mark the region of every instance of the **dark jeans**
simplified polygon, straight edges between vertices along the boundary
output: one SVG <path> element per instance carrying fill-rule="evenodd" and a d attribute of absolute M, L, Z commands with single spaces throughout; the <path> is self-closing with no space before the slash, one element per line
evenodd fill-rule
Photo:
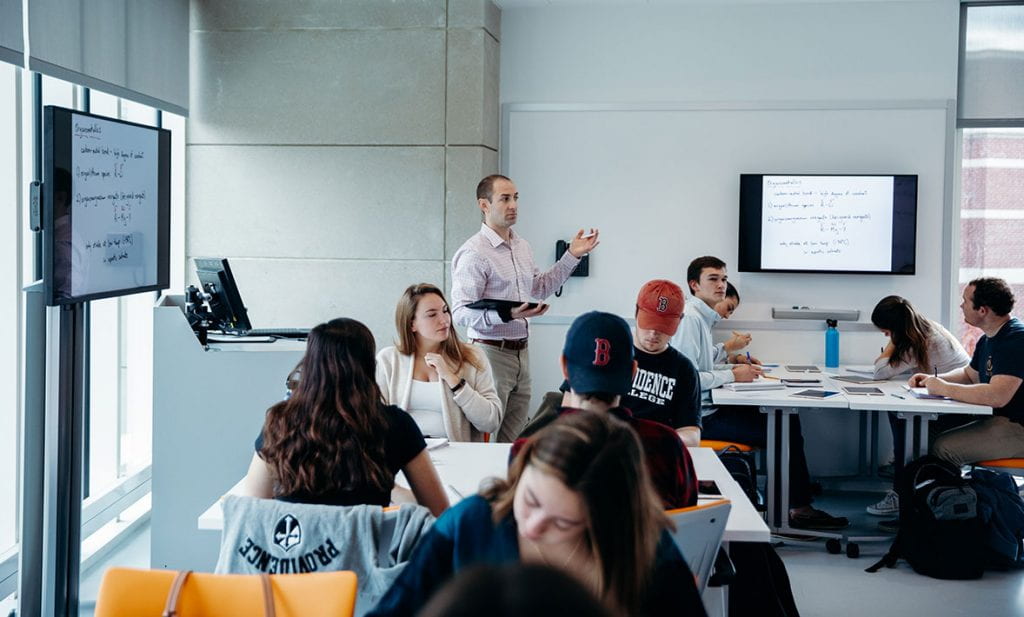
<path fill-rule="evenodd" d="M 933 421 L 928 424 L 928 452 L 931 453 L 931 447 L 938 436 L 945 432 L 977 420 L 978 416 L 955 414 L 941 414 Z M 892 430 L 894 455 L 894 480 L 899 477 L 904 467 L 905 453 L 905 424 L 903 420 L 897 418 L 896 412 L 888 412 L 888 418 Z"/>
<path fill-rule="evenodd" d="M 767 416 L 759 412 L 758 408 L 753 406 L 719 406 L 717 412 L 703 418 L 702 437 L 706 439 L 737 442 L 764 449 L 767 444 Z M 790 507 L 795 508 L 811 505 L 811 483 L 805 453 L 801 425 L 798 415 L 791 415 L 790 420 L 790 462 L 789 471 Z"/>

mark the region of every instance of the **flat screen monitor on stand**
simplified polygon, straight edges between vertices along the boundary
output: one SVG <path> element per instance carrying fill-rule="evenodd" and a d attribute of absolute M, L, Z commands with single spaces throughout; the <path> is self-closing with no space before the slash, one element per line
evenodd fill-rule
<path fill-rule="evenodd" d="M 305 328 L 254 329 L 249 321 L 247 309 L 243 303 L 227 259 L 223 258 L 195 258 L 197 276 L 202 289 L 190 286 L 186 292 L 187 307 L 186 311 L 190 324 L 203 345 L 207 345 L 207 335 L 210 330 L 217 330 L 228 336 L 216 342 L 255 342 L 254 337 L 263 337 L 270 341 L 280 338 L 306 339 L 309 330 Z"/>

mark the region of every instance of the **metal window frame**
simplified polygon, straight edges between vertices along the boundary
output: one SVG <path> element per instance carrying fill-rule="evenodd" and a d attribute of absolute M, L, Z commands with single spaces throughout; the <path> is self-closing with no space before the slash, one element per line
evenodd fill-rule
<path fill-rule="evenodd" d="M 132 475 L 121 479 L 113 487 L 96 497 L 92 497 L 83 501 L 82 510 L 82 539 L 86 538 L 108 522 L 115 519 L 126 509 L 151 492 L 151 464 Z"/>
<path fill-rule="evenodd" d="M 991 128 L 1024 127 L 1024 117 L 1018 118 L 990 118 L 986 119 L 970 118 L 961 118 L 959 103 L 964 97 L 964 71 L 965 67 L 967 16 L 969 9 L 977 7 L 1010 6 L 1017 6 L 1024 7 L 1024 0 L 989 0 L 985 1 L 962 1 L 960 5 L 957 80 L 957 102 L 956 129 L 973 128 Z"/>

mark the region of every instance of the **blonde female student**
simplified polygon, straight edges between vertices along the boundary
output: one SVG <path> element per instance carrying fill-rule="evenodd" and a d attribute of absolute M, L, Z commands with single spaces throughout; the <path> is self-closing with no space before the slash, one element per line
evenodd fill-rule
<path fill-rule="evenodd" d="M 496 432 L 502 423 L 503 411 L 486 357 L 471 346 L 461 342 L 453 325 L 448 305 L 440 289 L 424 282 L 407 288 L 398 302 L 395 315 L 398 345 L 381 350 L 377 357 L 376 380 L 386 401 L 408 411 L 426 437 L 445 437 L 452 441 L 483 441 L 485 433 Z"/>

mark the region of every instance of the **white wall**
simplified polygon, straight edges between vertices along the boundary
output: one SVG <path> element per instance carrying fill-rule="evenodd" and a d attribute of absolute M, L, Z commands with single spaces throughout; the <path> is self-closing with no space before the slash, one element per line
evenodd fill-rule
<path fill-rule="evenodd" d="M 338 316 L 354 317 L 369 325 L 380 346 L 392 343 L 394 306 L 406 286 L 423 281 L 445 286 L 448 260 L 462 241 L 480 225 L 473 195 L 477 180 L 497 168 L 498 111 L 497 89 L 500 13 L 490 0 L 359 0 L 306 2 L 223 0 L 191 3 L 191 98 L 188 131 L 186 257 L 228 257 L 254 327 L 309 327 Z"/>
<path fill-rule="evenodd" d="M 501 102 L 579 102 L 732 101 L 955 98 L 956 90 L 959 3 L 954 0 L 939 0 L 931 2 L 894 2 L 760 3 L 751 6 L 720 1 L 685 7 L 651 6 L 505 9 L 502 14 Z"/>
<path fill-rule="evenodd" d="M 501 99 L 504 115 L 530 104 L 565 104 L 569 108 L 612 106 L 633 109 L 654 103 L 720 116 L 742 109 L 745 123 L 760 110 L 787 109 L 787 123 L 828 126 L 827 116 L 858 101 L 870 101 L 880 129 L 899 130 L 906 110 L 884 110 L 885 103 L 928 107 L 956 97 L 959 4 L 949 0 L 934 2 L 876 2 L 768 4 L 697 4 L 690 6 L 507 8 L 502 14 Z M 677 187 L 669 169 L 662 169 L 662 187 L 646 188 L 641 204 L 625 204 L 609 185 L 606 200 L 585 193 L 588 187 L 603 180 L 573 166 L 572 152 L 591 153 L 607 136 L 613 144 L 622 139 L 596 122 L 567 148 L 563 142 L 553 158 L 566 173 L 568 189 L 549 200 L 521 181 L 521 233 L 533 241 L 539 264 L 551 262 L 552 225 L 602 225 L 603 245 L 594 253 L 593 278 L 571 280 L 562 299 L 554 299 L 553 318 L 534 326 L 532 352 L 535 399 L 559 383 L 553 359 L 569 318 L 590 307 L 629 313 L 633 300 L 624 289 L 636 290 L 646 279 L 664 276 L 681 282 L 689 258 L 712 252 L 735 264 L 736 178 L 705 176 Z M 845 150 L 843 144 L 830 144 L 811 130 L 796 135 L 778 157 L 761 138 L 704 153 L 717 167 L 747 172 L 804 171 L 826 173 L 853 159 L 852 173 L 865 173 L 914 158 L 914 148 L 920 148 L 923 171 L 890 170 L 895 173 L 922 173 L 918 247 L 919 274 L 913 277 L 850 277 L 834 282 L 827 276 L 733 274 L 745 301 L 735 316 L 742 327 L 754 329 L 756 354 L 781 361 L 822 360 L 821 324 L 809 323 L 790 331 L 771 322 L 769 307 L 791 297 L 806 305 L 833 306 L 822 285 L 845 286 L 844 304 L 867 311 L 882 296 L 903 291 L 937 319 L 944 303 L 943 286 L 948 256 L 942 253 L 948 226 L 942 206 L 951 199 L 951 136 L 942 111 L 915 118 L 918 142 L 902 148 L 898 160 L 884 146 L 872 157 L 870 137 Z M 873 359 L 883 338 L 863 323 L 843 331 L 842 361 L 862 364 Z M 516 174 L 516 148 L 521 148 L 520 170 L 533 169 L 542 153 L 505 142 L 517 132 L 506 126 L 502 138 L 502 168 Z M 812 438 L 812 465 L 817 473 L 849 472 L 850 456 L 833 457 L 835 443 L 817 449 Z M 725 209 L 704 234 L 689 226 L 679 210 L 704 214 Z M 805 418 L 808 434 L 821 435 L 824 422 L 837 435 L 836 418 Z M 601 271 L 621 275 L 626 260 L 632 281 L 599 281 Z M 696 131 L 692 121 L 672 136 L 687 148 L 687 131 Z M 573 178 L 583 178 L 579 199 L 573 199 Z M 653 200 L 659 188 L 672 199 Z M 799 140 L 809 141 L 801 158 Z M 850 417 L 841 428 L 855 430 Z"/>

